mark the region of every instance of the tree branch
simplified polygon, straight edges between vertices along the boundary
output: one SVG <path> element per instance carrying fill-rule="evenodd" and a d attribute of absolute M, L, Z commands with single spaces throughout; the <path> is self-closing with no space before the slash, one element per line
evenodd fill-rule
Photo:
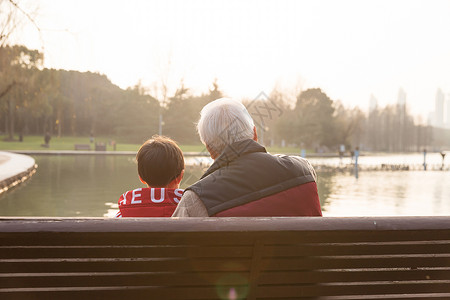
<path fill-rule="evenodd" d="M 40 39 L 42 44 L 42 49 L 44 49 L 44 44 L 42 36 L 42 32 L 40 28 L 35 21 L 31 16 L 31 15 L 21 8 L 15 1 L 11 0 L 9 0 L 10 3 L 26 16 L 29 20 L 36 28 L 39 34 Z"/>
<path fill-rule="evenodd" d="M 16 83 L 16 82 L 14 79 L 6 88 L 3 92 L 0 93 L 0 99 L 6 95 Z"/>
<path fill-rule="evenodd" d="M 39 32 L 40 33 L 41 33 L 41 29 L 39 27 L 36 23 L 34 19 L 25 11 L 15 2 L 13 0 L 9 0 L 9 2 L 25 15 L 33 24 L 37 29 Z"/>

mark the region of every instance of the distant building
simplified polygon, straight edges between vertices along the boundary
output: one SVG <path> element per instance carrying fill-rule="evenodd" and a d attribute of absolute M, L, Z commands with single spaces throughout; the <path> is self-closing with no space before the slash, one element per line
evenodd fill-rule
<path fill-rule="evenodd" d="M 440 128 L 444 127 L 444 110 L 445 96 L 441 89 L 438 89 L 436 93 L 435 103 L 434 120 L 433 125 Z"/>
<path fill-rule="evenodd" d="M 430 111 L 427 117 L 427 124 L 430 126 L 434 126 L 435 122 L 435 113 L 433 110 L 431 113 Z"/>
<path fill-rule="evenodd" d="M 398 98 L 397 102 L 399 106 L 405 106 L 406 104 L 406 95 L 405 91 L 401 88 L 400 87 L 398 94 Z"/>
<path fill-rule="evenodd" d="M 400 115 L 400 120 L 402 124 L 404 124 L 406 116 L 406 93 L 401 87 L 398 92 L 397 104 L 398 106 L 398 112 Z"/>
<path fill-rule="evenodd" d="M 450 129 L 450 93 L 448 93 L 447 95 L 446 104 L 445 102 L 446 106 L 446 117 L 445 115 L 446 128 Z"/>
<path fill-rule="evenodd" d="M 378 101 L 377 100 L 373 94 L 370 95 L 369 106 L 369 113 L 377 109 L 378 105 Z"/>

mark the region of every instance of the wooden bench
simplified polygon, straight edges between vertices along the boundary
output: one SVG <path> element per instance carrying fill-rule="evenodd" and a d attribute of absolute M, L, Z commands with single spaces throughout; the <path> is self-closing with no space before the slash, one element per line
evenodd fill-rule
<path fill-rule="evenodd" d="M 371 217 L 367 218 L 262 218 L 118 219 L 28 219 L 0 218 L 0 299 L 206 299 L 411 299 L 450 299 L 450 217 Z"/>
<path fill-rule="evenodd" d="M 83 150 L 87 151 L 92 149 L 91 148 L 89 144 L 75 144 L 74 147 L 75 150 Z"/>

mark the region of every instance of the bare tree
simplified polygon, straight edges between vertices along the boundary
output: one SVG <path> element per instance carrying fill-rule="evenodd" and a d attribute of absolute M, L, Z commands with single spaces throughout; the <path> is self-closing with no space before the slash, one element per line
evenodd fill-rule
<path fill-rule="evenodd" d="M 37 12 L 37 6 L 29 11 L 25 10 L 17 1 L 9 0 L 0 0 L 0 47 L 4 46 L 11 42 L 11 39 L 14 33 L 18 31 L 25 23 L 27 21 L 31 23 L 37 30 L 43 47 L 42 33 L 40 28 L 36 22 L 34 16 Z"/>
<path fill-rule="evenodd" d="M 285 104 L 291 108 L 294 108 L 297 100 L 297 96 L 304 90 L 304 80 L 299 74 L 298 76 L 288 77 L 281 77 L 277 79 L 271 92 L 270 93 L 270 98 L 273 100 L 277 99 Z"/>
<path fill-rule="evenodd" d="M 18 11 L 15 6 L 13 6 L 9 0 L 0 0 L 0 47 L 3 47 L 9 40 L 13 32 L 17 29 L 18 25 L 18 16 L 17 18 Z"/>
<path fill-rule="evenodd" d="M 27 20 L 33 24 L 38 32 L 42 43 L 41 30 L 30 13 L 26 12 L 16 1 L 10 0 L 0 0 L 0 49 L 2 49 L 11 42 L 12 35 L 23 25 L 25 20 Z M 7 65 L 4 60 L 11 58 L 2 56 L 9 51 L 0 51 L 0 59 L 2 62 L 2 69 L 0 69 L 0 99 L 8 94 L 11 90 L 18 82 L 9 73 L 9 69 L 4 67 Z M 36 8 L 32 14 L 36 13 L 37 9 Z"/>
<path fill-rule="evenodd" d="M 159 112 L 159 127 L 158 134 L 162 136 L 164 123 L 163 118 L 164 111 L 167 107 L 169 98 L 169 93 L 171 89 L 170 86 L 171 82 L 170 81 L 170 77 L 172 69 L 172 55 L 170 51 L 168 54 L 167 60 L 162 59 L 157 61 L 161 63 L 158 69 L 159 81 L 153 82 L 150 88 L 151 93 L 153 97 L 157 99 L 160 105 Z"/>

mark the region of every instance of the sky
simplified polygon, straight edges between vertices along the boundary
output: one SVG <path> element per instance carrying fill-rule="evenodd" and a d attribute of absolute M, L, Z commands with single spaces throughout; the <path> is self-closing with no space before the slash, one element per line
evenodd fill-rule
<path fill-rule="evenodd" d="M 340 100 L 348 107 L 359 106 L 366 111 L 372 94 L 381 106 L 396 102 L 400 88 L 406 92 L 406 101 L 412 113 L 426 118 L 429 112 L 434 110 L 435 96 L 438 88 L 450 96 L 450 1 L 388 0 L 361 0 L 247 1 L 139 0 L 24 0 L 18 3 L 26 10 L 38 8 L 35 19 L 41 33 L 28 21 L 15 39 L 29 47 L 44 51 L 45 67 L 104 73 L 113 83 L 123 88 L 134 86 L 139 82 L 150 90 L 165 79 L 173 92 L 182 82 L 195 94 L 207 92 L 215 78 L 225 95 L 238 99 L 252 99 L 262 92 L 269 94 L 276 87 L 292 96 L 301 89 L 320 87 L 332 100 Z"/>

